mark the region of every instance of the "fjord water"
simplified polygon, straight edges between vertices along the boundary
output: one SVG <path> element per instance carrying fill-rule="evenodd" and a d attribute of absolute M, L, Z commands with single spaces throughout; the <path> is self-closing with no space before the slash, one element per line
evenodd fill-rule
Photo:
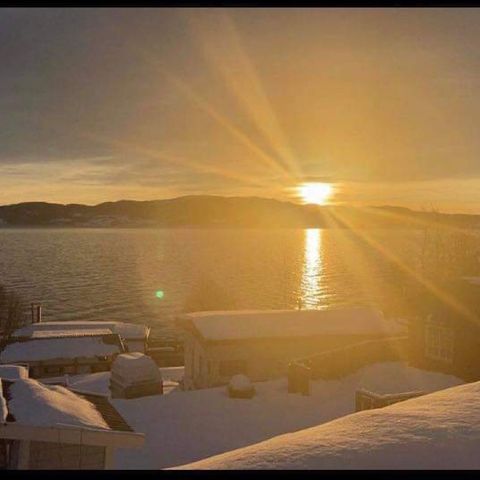
<path fill-rule="evenodd" d="M 44 308 L 44 320 L 116 320 L 145 323 L 153 327 L 154 334 L 167 339 L 176 337 L 178 333 L 173 323 L 174 318 L 184 307 L 185 299 L 203 282 L 212 282 L 233 298 L 236 308 L 249 309 L 296 308 L 301 301 L 302 308 L 322 308 L 334 305 L 354 305 L 375 304 L 395 281 L 396 261 L 413 262 L 419 253 L 418 231 L 368 231 L 367 240 L 361 235 L 342 229 L 285 229 L 271 230 L 249 229 L 0 229 L 0 282 L 14 288 L 29 302 L 41 302 Z"/>

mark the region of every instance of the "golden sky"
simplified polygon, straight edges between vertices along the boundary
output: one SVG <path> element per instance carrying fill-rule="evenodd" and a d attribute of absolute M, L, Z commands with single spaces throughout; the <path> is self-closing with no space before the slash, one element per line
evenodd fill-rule
<path fill-rule="evenodd" d="M 252 195 L 289 199 L 298 183 L 316 181 L 334 184 L 333 202 L 375 205 L 385 204 L 450 211 L 480 212 L 480 140 L 475 129 L 480 120 L 479 72 L 480 12 L 474 9 L 389 9 L 3 9 L 0 13 L 0 204 L 42 200 L 63 203 L 93 203 L 121 199 L 157 199 L 189 194 Z"/>

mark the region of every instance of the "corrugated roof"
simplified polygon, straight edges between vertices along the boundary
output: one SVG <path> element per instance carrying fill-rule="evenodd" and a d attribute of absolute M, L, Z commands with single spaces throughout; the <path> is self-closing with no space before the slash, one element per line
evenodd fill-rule
<path fill-rule="evenodd" d="M 42 338 L 54 338 L 77 337 L 86 337 L 107 335 L 111 335 L 112 331 L 108 329 L 99 329 L 95 329 L 59 330 L 41 330 L 33 331 L 31 335 L 27 338 L 33 339 Z"/>
<path fill-rule="evenodd" d="M 47 330 L 57 330 L 61 331 L 76 330 L 108 329 L 112 333 L 116 333 L 125 339 L 143 339 L 149 336 L 150 328 L 141 324 L 135 324 L 116 321 L 76 321 L 56 321 L 35 323 L 21 328 L 14 332 L 14 336 L 18 337 L 27 336 L 31 336 L 33 332 Z"/>
<path fill-rule="evenodd" d="M 112 430 L 129 432 L 133 432 L 133 430 L 109 401 L 108 398 L 100 395 L 88 394 L 78 392 L 74 392 L 79 396 L 82 397 L 94 405 L 97 410 L 101 415 L 106 423 Z"/>

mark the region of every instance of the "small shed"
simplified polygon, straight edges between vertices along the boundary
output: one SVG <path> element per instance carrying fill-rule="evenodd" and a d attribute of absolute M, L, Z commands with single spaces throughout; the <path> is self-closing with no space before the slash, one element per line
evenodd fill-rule
<path fill-rule="evenodd" d="M 140 447 L 144 440 L 143 435 L 135 433 L 110 403 L 106 397 L 76 393 L 60 386 L 48 386 L 32 379 L 19 379 L 15 381 L 0 380 L 0 438 L 0 468 L 17 469 L 104 469 L 113 468 L 113 455 L 116 448 Z"/>

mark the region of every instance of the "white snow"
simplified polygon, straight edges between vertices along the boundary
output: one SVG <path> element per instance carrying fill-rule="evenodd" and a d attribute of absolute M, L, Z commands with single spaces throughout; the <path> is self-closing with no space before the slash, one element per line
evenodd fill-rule
<path fill-rule="evenodd" d="M 22 378 L 29 378 L 28 370 L 26 367 L 18 365 L 0 365 L 0 378 L 7 380 L 14 380 Z"/>
<path fill-rule="evenodd" d="M 110 382 L 110 372 L 100 372 L 91 374 L 71 375 L 68 376 L 68 387 L 76 391 L 87 393 L 92 393 L 107 396 L 111 393 L 109 388 Z M 56 379 L 42 379 L 43 382 L 52 381 L 62 381 L 61 377 L 57 377 Z"/>
<path fill-rule="evenodd" d="M 43 330 L 75 330 L 98 329 L 107 329 L 114 333 L 118 334 L 125 339 L 143 339 L 147 337 L 149 332 L 149 327 L 139 324 L 126 323 L 114 321 L 53 321 L 51 322 L 41 322 L 32 324 L 15 331 L 14 335 L 18 337 L 21 336 L 30 336 L 33 332 Z"/>
<path fill-rule="evenodd" d="M 48 339 L 36 339 L 8 344 L 0 354 L 0 362 L 4 363 L 23 362 L 67 358 L 93 357 L 96 356 L 109 356 L 120 351 L 119 345 L 104 343 L 101 337 L 76 337 L 72 338 Z"/>
<path fill-rule="evenodd" d="M 232 377 L 229 383 L 229 385 L 233 390 L 240 391 L 247 391 L 251 390 L 252 386 L 252 384 L 249 378 L 245 375 L 241 374 L 237 374 Z"/>
<path fill-rule="evenodd" d="M 92 336 L 111 335 L 112 331 L 108 329 L 72 329 L 60 330 L 54 329 L 56 330 L 39 330 L 33 331 L 29 338 L 33 339 L 42 338 L 50 338 L 71 337 Z"/>
<path fill-rule="evenodd" d="M 111 372 L 100 372 L 96 373 L 73 375 L 68 375 L 68 386 L 75 391 L 110 396 L 110 384 Z M 183 377 L 184 371 L 184 367 L 162 367 L 158 369 L 163 379 L 163 384 L 164 394 L 168 394 L 177 389 L 180 381 Z M 63 377 L 42 378 L 42 383 L 63 383 L 66 379 Z"/>
<path fill-rule="evenodd" d="M 452 388 L 395 404 L 385 408 L 359 412 L 319 426 L 279 436 L 269 440 L 181 467 L 185 469 L 405 469 L 480 469 L 480 458 L 478 451 L 480 436 L 480 381 Z"/>
<path fill-rule="evenodd" d="M 131 353 L 126 353 L 118 355 L 112 364 L 111 372 L 113 377 L 123 385 L 129 385 L 141 382 L 158 382 L 162 380 L 160 370 L 152 358 L 139 352 L 135 352 Z"/>
<path fill-rule="evenodd" d="M 140 451 L 121 450 L 116 455 L 116 469 L 156 469 L 181 465 L 260 442 L 278 435 L 315 426 L 353 412 L 355 408 L 355 393 L 357 389 L 364 388 L 379 393 L 396 393 L 416 390 L 433 391 L 464 383 L 456 377 L 417 369 L 398 362 L 386 362 L 365 367 L 353 374 L 336 381 L 312 381 L 311 396 L 287 393 L 287 379 L 254 383 L 257 395 L 248 401 L 230 398 L 224 387 L 189 391 L 174 390 L 168 395 L 159 395 L 127 400 L 117 398 L 111 402 L 134 430 L 146 434 L 145 444 Z"/>
<path fill-rule="evenodd" d="M 394 335 L 406 334 L 405 326 L 394 320 L 386 319 L 380 311 L 372 308 L 356 307 L 321 310 L 281 310 L 197 312 L 186 314 L 180 317 L 184 320 L 190 320 L 206 340 L 220 340 L 301 336 L 322 335 L 340 335 L 344 334 L 353 335 L 369 335 L 373 334 Z"/>
<path fill-rule="evenodd" d="M 10 412 L 18 423 L 36 426 L 53 426 L 57 424 L 64 424 L 105 429 L 110 429 L 101 415 L 91 403 L 61 386 L 48 386 L 32 379 L 21 379 L 14 382 L 10 387 L 10 398 L 8 406 Z"/>

